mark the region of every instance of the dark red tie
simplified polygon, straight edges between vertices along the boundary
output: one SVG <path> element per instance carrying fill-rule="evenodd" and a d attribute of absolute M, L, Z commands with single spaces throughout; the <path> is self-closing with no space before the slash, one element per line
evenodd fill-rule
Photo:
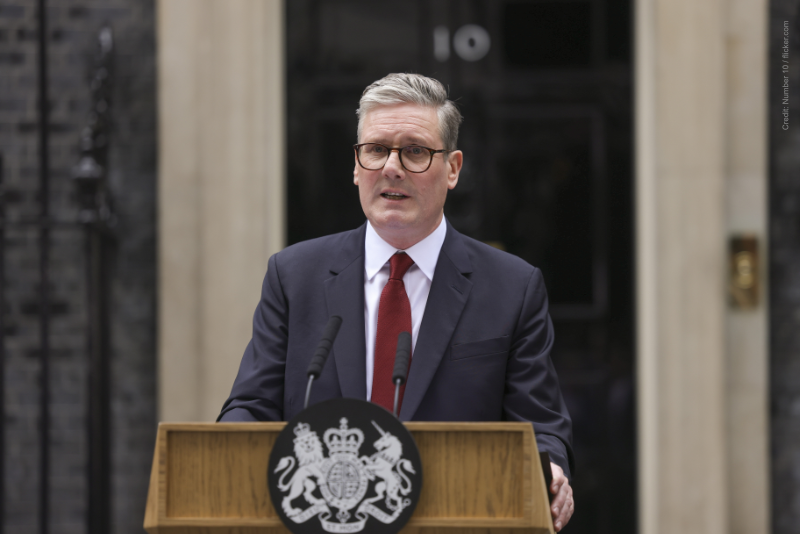
<path fill-rule="evenodd" d="M 382 406 L 391 412 L 393 408 L 395 386 L 392 381 L 392 377 L 398 336 L 403 331 L 411 333 L 412 329 L 410 304 L 402 278 L 414 262 L 406 253 L 397 253 L 390 258 L 390 276 L 382 292 L 379 304 L 374 360 L 372 395 L 371 401 Z M 401 386 L 398 403 L 398 414 L 402 403 L 405 386 Z"/>

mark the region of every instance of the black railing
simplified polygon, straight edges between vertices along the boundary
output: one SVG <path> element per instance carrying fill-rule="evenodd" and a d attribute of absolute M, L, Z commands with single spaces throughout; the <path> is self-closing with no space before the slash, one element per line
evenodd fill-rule
<path fill-rule="evenodd" d="M 48 93 L 47 14 L 46 0 L 38 0 L 38 127 L 40 224 L 38 237 L 40 254 L 39 259 L 39 298 L 40 344 L 39 352 L 40 364 L 40 388 L 39 455 L 40 459 L 39 482 L 40 533 L 47 534 L 49 530 L 50 493 L 49 489 L 50 471 L 50 349 L 49 341 L 50 309 L 49 247 L 50 241 L 50 212 L 49 205 L 50 179 L 49 156 L 49 124 L 50 106 Z"/>
<path fill-rule="evenodd" d="M 110 109 L 113 60 L 113 35 L 110 28 L 104 27 L 98 35 L 98 51 L 91 79 L 92 105 L 88 123 L 81 135 L 81 157 L 72 174 L 76 186 L 79 205 L 78 219 L 85 229 L 85 251 L 87 260 L 88 332 L 87 342 L 89 355 L 88 436 L 88 507 L 87 525 L 89 534 L 106 534 L 110 527 L 110 406 L 109 383 L 110 379 L 108 305 L 108 271 L 106 258 L 111 227 L 114 221 L 107 188 L 108 142 L 110 134 Z"/>
<path fill-rule="evenodd" d="M 5 300 L 1 297 L 5 295 L 5 229 L 4 188 L 4 159 L 0 153 L 0 534 L 4 534 L 5 512 L 5 450 L 6 434 L 5 430 L 6 422 L 5 387 L 5 366 L 7 361 L 5 347 L 6 309 Z"/>

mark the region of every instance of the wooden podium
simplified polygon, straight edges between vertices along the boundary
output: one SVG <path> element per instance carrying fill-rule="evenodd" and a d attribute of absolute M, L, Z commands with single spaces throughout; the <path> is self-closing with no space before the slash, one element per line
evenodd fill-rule
<path fill-rule="evenodd" d="M 423 467 L 423 490 L 414 514 L 402 532 L 426 534 L 466 533 L 472 534 L 553 533 L 548 497 L 532 428 L 529 423 L 452 423 L 408 422 L 407 426 L 418 444 Z M 270 452 L 278 434 L 287 423 L 163 423 L 159 425 L 143 527 L 151 534 L 288 534 L 272 506 L 267 485 L 267 469 Z"/>

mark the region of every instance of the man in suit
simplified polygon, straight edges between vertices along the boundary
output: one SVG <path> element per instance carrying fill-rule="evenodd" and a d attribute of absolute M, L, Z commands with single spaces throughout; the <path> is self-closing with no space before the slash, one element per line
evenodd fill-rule
<path fill-rule="evenodd" d="M 247 347 L 233 389 L 220 414 L 220 421 L 289 420 L 302 410 L 309 362 L 328 317 L 339 314 L 344 320 L 327 364 L 311 393 L 315 401 L 338 397 L 367 399 L 391 409 L 391 371 L 398 332 L 406 330 L 412 333 L 412 357 L 399 415 L 401 420 L 466 421 L 532 421 L 540 451 L 547 451 L 553 460 L 552 513 L 556 529 L 560 531 L 572 515 L 574 504 L 569 480 L 572 464 L 571 423 L 549 354 L 553 343 L 553 328 L 547 312 L 547 295 L 540 271 L 518 258 L 459 234 L 442 216 L 447 191 L 456 187 L 464 155 L 455 147 L 461 116 L 438 81 L 414 74 L 392 74 L 368 86 L 360 101 L 354 177 L 367 222 L 356 230 L 295 244 L 270 257 L 260 302 L 254 316 L 253 337 Z"/>

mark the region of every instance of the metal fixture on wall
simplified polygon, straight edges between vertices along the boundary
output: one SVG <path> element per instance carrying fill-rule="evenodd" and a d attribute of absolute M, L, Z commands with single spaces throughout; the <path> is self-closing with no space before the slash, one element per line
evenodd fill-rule
<path fill-rule="evenodd" d="M 78 220 L 85 227 L 86 245 L 88 302 L 89 399 L 88 404 L 88 479 L 89 497 L 87 522 L 89 534 L 104 534 L 110 531 L 110 397 L 109 391 L 110 365 L 108 304 L 109 278 L 107 256 L 111 237 L 110 228 L 115 224 L 107 186 L 108 144 L 110 129 L 110 104 L 113 61 L 113 33 L 109 27 L 103 27 L 98 34 L 99 49 L 91 78 L 92 106 L 87 126 L 83 129 L 80 140 L 81 156 L 77 165 L 73 168 L 72 177 L 77 189 L 79 208 Z"/>
<path fill-rule="evenodd" d="M 731 236 L 729 246 L 729 293 L 731 306 L 740 309 L 753 309 L 758 305 L 760 289 L 759 278 L 759 261 L 758 240 L 754 234 L 745 233 Z"/>
<path fill-rule="evenodd" d="M 468 24 L 458 28 L 453 37 L 453 47 L 460 58 L 465 61 L 472 62 L 481 60 L 488 54 L 491 47 L 491 38 L 489 32 L 482 26 L 475 24 Z M 433 29 L 434 51 L 434 57 L 440 62 L 446 62 L 450 56 L 450 31 L 447 26 L 441 25 Z"/>

